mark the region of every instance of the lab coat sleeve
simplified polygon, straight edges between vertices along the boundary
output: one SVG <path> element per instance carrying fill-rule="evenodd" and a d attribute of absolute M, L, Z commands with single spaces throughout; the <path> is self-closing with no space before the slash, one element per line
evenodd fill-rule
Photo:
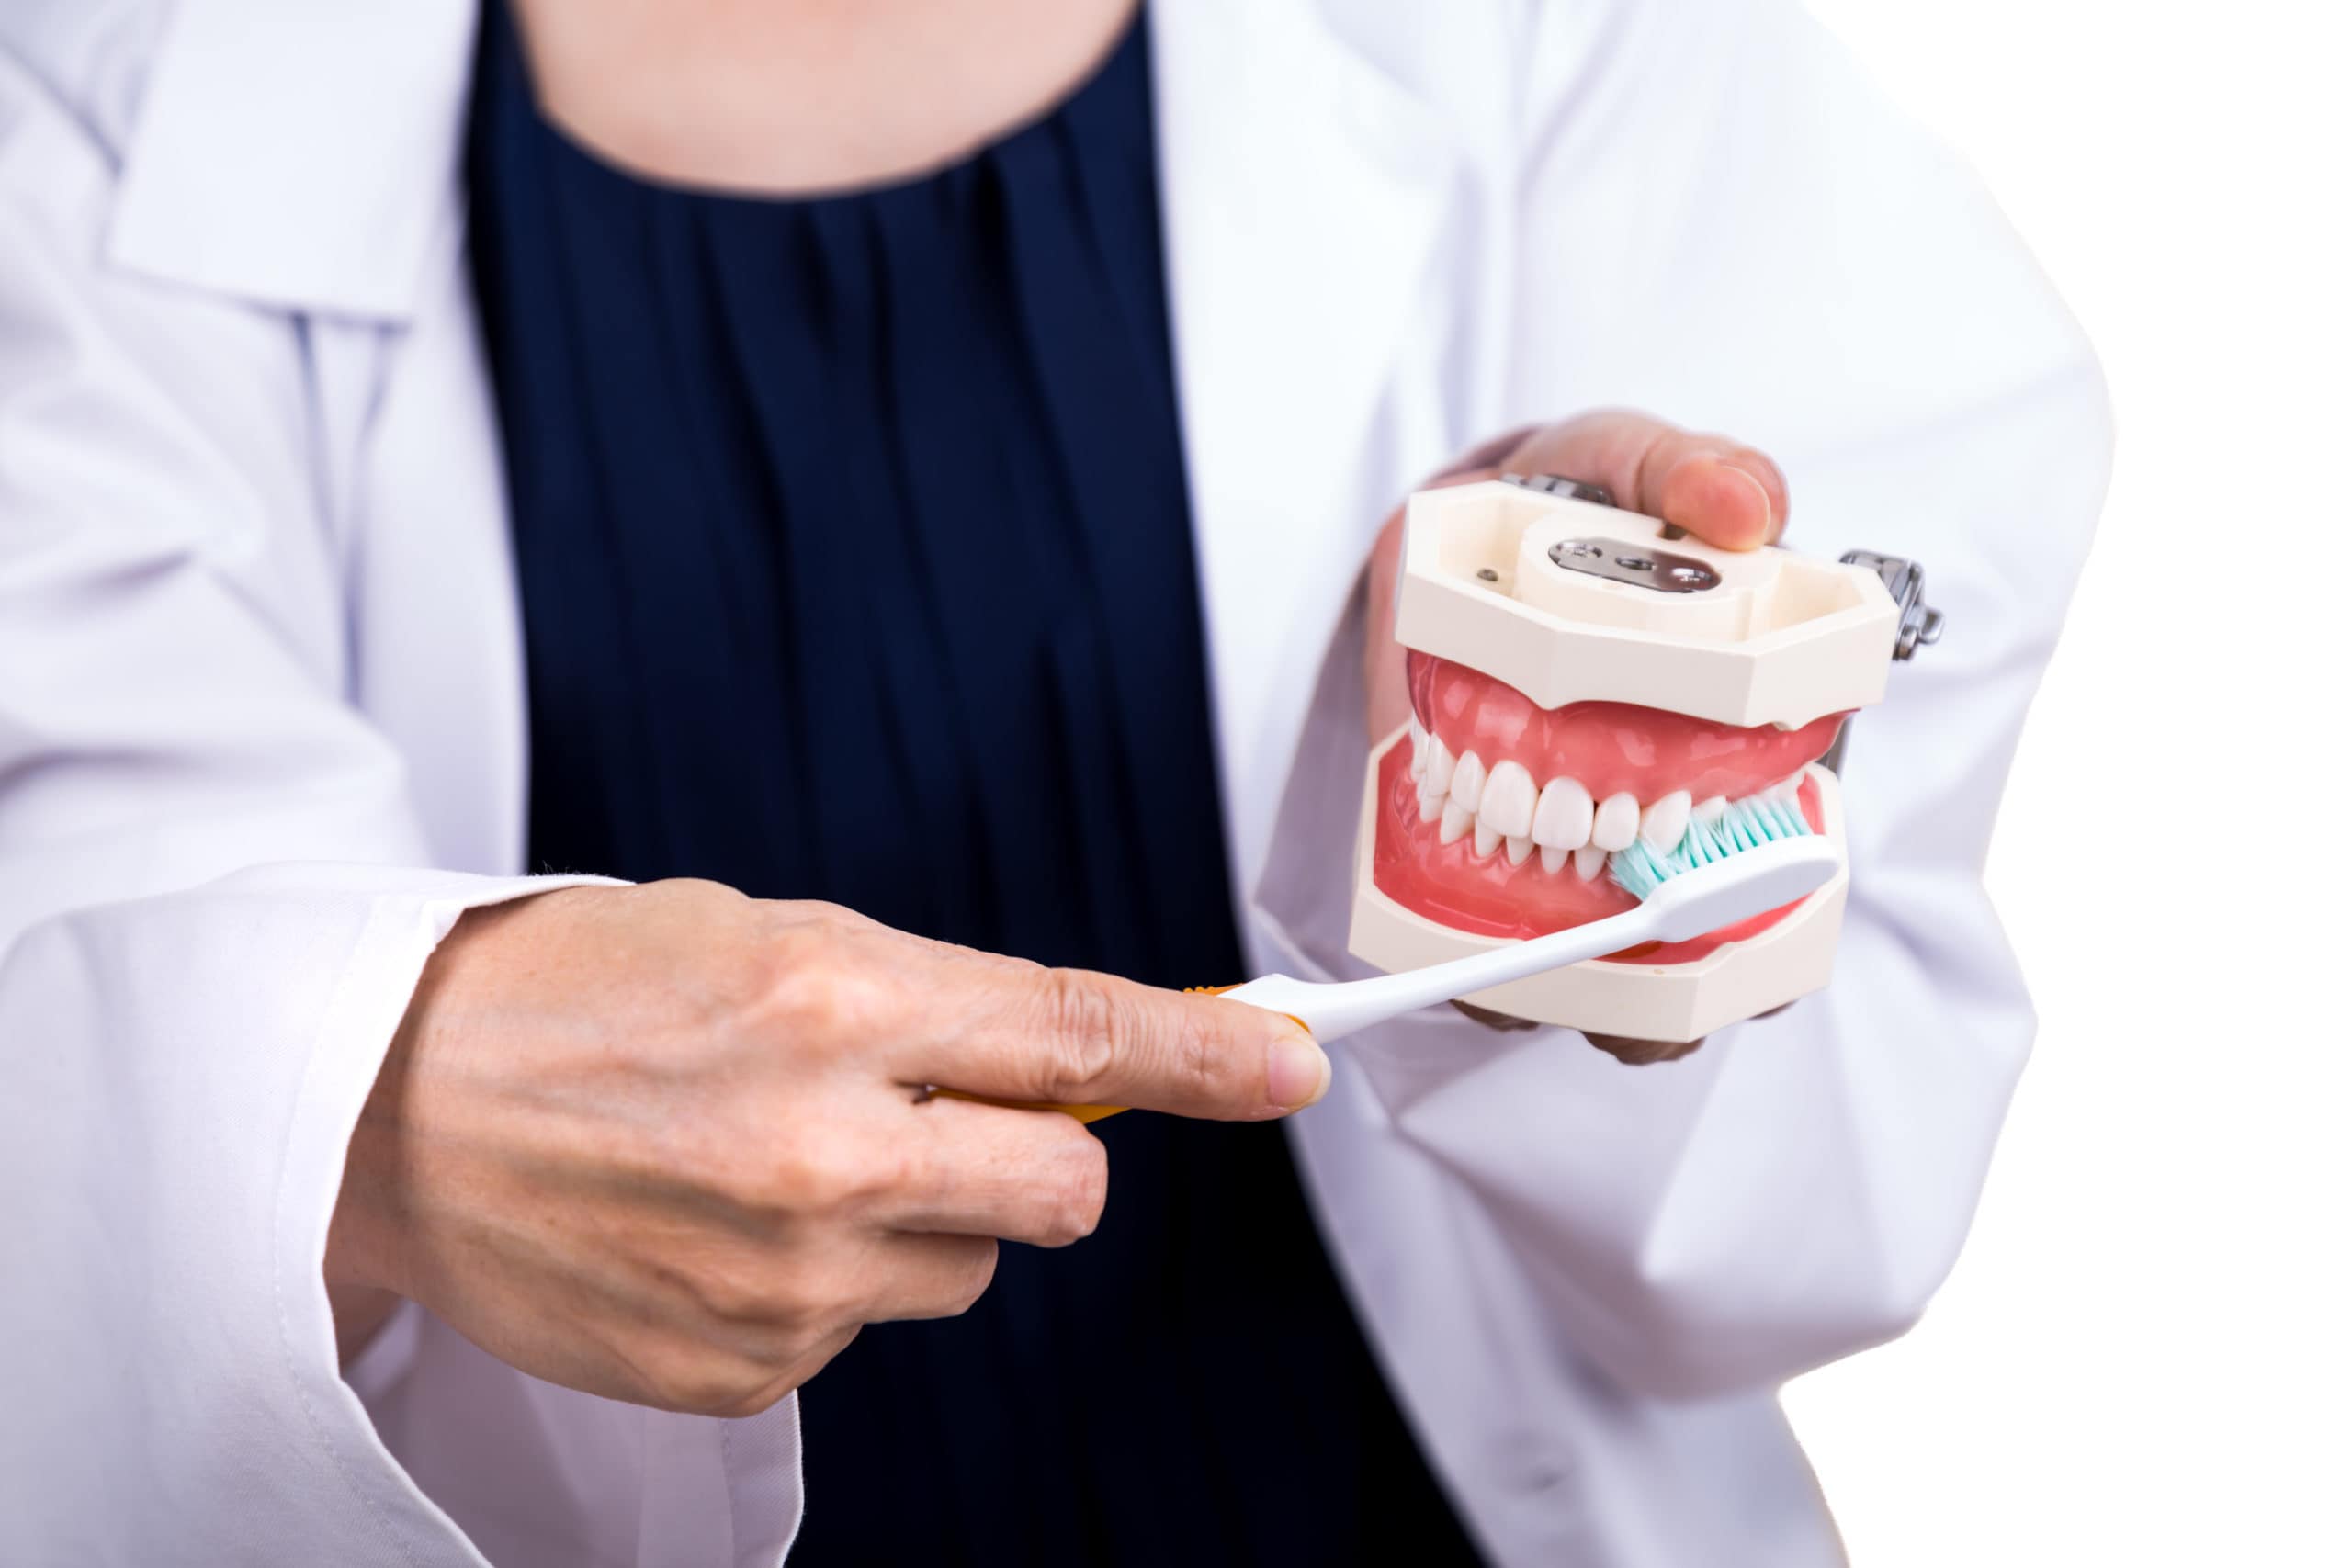
<path fill-rule="evenodd" d="M 1633 1392 L 1690 1398 L 1762 1387 L 1903 1331 L 1954 1261 L 2034 1025 L 2030 1002 L 1980 880 L 1997 801 L 2031 694 L 2052 648 L 2103 492 L 2111 438 L 2101 382 L 2083 341 L 1987 200 L 1946 154 L 1884 108 L 1793 6 L 1725 5 L 1531 8 L 1514 379 L 1507 424 L 1606 405 L 1645 406 L 1685 424 L 1734 431 L 1781 458 L 1795 495 L 1794 547 L 1826 556 L 1858 545 L 1922 558 L 1949 629 L 1856 721 L 1845 773 L 1853 881 L 1833 984 L 1781 1013 L 1724 1030 L 1683 1062 L 1626 1067 L 1565 1030 L 1505 1033 L 1433 1012 L 1345 1043 L 1385 1125 L 1364 1132 L 1439 1167 L 1484 1210 L 1567 1347 Z M 1364 760 L 1357 615 L 1337 633 L 1291 775 L 1253 919 L 1269 949 L 1312 975 L 1363 972 L 1345 952 L 1352 827 Z"/>
<path fill-rule="evenodd" d="M 466 908 L 560 886 L 560 881 L 435 871 L 396 754 L 345 700 L 344 583 L 306 412 L 303 332 L 290 317 L 117 276 L 100 259 L 112 170 L 104 143 L 48 85 L 0 52 L 0 1184 L 9 1213 L 0 1302 L 0 1561 L 27 1563 L 597 1562 L 774 1563 L 798 1518 L 797 1416 L 791 1403 L 738 1424 L 646 1412 L 539 1383 L 478 1354 L 410 1306 L 376 1359 L 385 1431 L 341 1376 L 320 1266 L 349 1134 L 427 956 Z"/>

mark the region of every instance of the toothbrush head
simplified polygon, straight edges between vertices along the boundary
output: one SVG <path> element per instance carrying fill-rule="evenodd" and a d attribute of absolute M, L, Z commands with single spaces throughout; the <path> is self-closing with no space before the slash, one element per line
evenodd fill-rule
<path fill-rule="evenodd" d="M 1713 808 L 1696 810 L 1682 839 L 1663 854 L 1644 839 L 1611 854 L 1607 863 L 1612 879 L 1634 897 L 1645 900 L 1666 881 L 1701 866 L 1714 863 L 1764 844 L 1813 835 L 1814 831 L 1794 801 L 1773 793 L 1726 802 Z"/>

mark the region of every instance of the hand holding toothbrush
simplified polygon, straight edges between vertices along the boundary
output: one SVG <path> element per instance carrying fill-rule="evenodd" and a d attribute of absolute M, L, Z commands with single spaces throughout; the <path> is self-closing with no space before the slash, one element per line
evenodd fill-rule
<path fill-rule="evenodd" d="M 422 1303 L 499 1359 L 551 1382 L 661 1408 L 731 1416 L 757 1413 L 813 1374 L 867 1323 L 960 1314 L 990 1282 L 1000 1237 L 1059 1247 L 1092 1231 L 1106 1198 L 1105 1148 L 1074 1119 L 932 1095 L 935 1084 L 1008 1100 L 1132 1105 L 1225 1121 L 1275 1118 L 1321 1097 L 1330 1070 L 1317 1044 L 1282 1014 L 1005 958 L 910 936 L 831 905 L 759 901 L 705 882 L 558 890 L 467 914 L 434 955 L 354 1134 L 324 1269 L 347 1353 L 402 1295 Z"/>

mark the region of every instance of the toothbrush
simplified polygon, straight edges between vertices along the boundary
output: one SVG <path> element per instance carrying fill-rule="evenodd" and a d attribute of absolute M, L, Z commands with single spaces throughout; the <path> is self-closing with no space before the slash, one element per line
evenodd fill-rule
<path fill-rule="evenodd" d="M 1662 855 L 1642 842 L 1610 855 L 1611 875 L 1643 902 L 1613 916 L 1423 968 L 1345 982 L 1309 982 L 1277 974 L 1204 992 L 1227 999 L 1287 1014 L 1324 1043 L 1409 1012 L 1650 942 L 1686 941 L 1800 900 L 1833 879 L 1843 861 L 1835 842 L 1815 835 L 1792 802 L 1735 801 L 1707 822 L 1694 822 L 1672 852 Z M 1034 1106 L 1059 1111 L 1089 1122 L 1123 1109 L 1105 1106 Z"/>

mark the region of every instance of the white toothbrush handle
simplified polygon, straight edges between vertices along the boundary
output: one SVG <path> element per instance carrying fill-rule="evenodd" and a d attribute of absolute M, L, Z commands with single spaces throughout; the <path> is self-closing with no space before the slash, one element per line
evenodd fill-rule
<path fill-rule="evenodd" d="M 1419 969 L 1345 982 L 1314 983 L 1282 975 L 1262 976 L 1221 993 L 1223 999 L 1244 1002 L 1296 1018 L 1319 1041 L 1328 1042 L 1396 1017 L 1500 985 L 1631 947 L 1654 936 L 1655 917 L 1646 904 L 1608 918 Z"/>

